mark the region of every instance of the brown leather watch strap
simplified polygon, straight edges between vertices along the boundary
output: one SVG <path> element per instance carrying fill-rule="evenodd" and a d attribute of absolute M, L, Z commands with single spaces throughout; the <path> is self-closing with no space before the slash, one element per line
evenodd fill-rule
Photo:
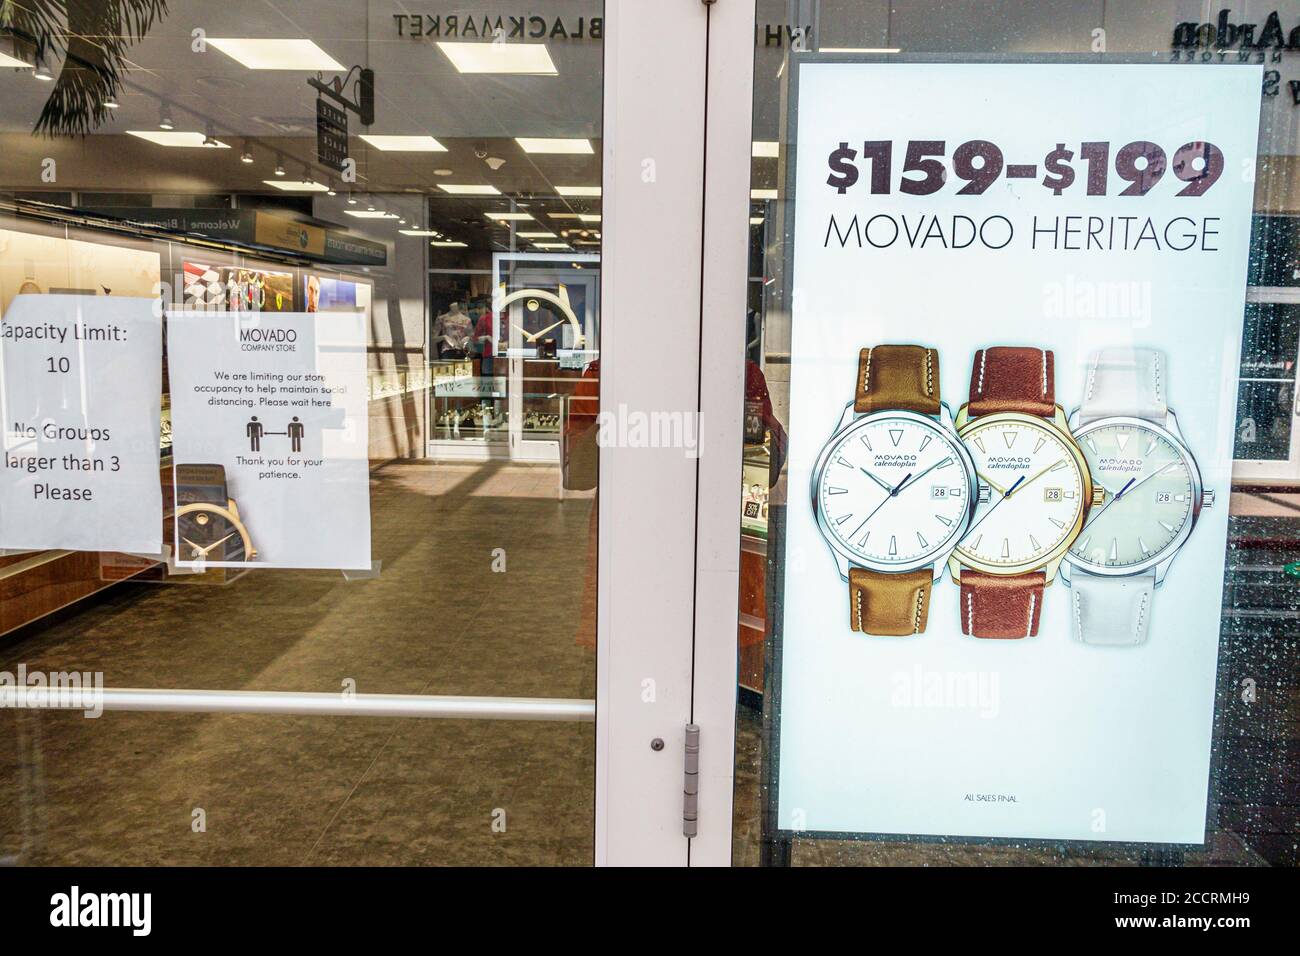
<path fill-rule="evenodd" d="M 882 345 L 861 349 L 854 407 L 856 413 L 868 413 L 886 409 L 903 409 L 929 414 L 938 414 L 940 407 L 939 361 L 935 350 L 915 345 Z"/>
<path fill-rule="evenodd" d="M 1045 417 L 1051 416 L 1055 410 L 1054 383 L 1054 356 L 1051 350 L 1021 347 L 992 347 L 977 351 L 974 358 L 969 396 L 968 414 L 974 416 L 1000 412 L 1017 412 Z"/>
<path fill-rule="evenodd" d="M 923 632 L 926 627 L 933 573 L 930 568 L 900 573 L 884 573 L 853 567 L 849 571 L 850 625 L 853 630 L 876 636 L 904 636 Z"/>
<path fill-rule="evenodd" d="M 962 633 L 982 638 L 1018 639 L 1037 635 L 1046 580 L 1045 572 L 1039 571 L 1015 575 L 993 575 L 964 568 L 960 575 Z"/>

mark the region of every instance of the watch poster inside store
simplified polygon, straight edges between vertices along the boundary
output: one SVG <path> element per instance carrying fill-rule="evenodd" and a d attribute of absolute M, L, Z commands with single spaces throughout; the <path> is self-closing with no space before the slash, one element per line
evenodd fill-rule
<path fill-rule="evenodd" d="M 0 472 L 0 548 L 18 550 L 54 549 L 130 552 L 157 555 L 162 551 L 162 500 L 159 453 L 161 382 L 161 320 L 156 299 L 124 296 L 56 294 L 20 294 L 13 298 L 0 321 L 0 414 L 3 418 L 3 468 Z"/>
<path fill-rule="evenodd" d="M 1257 149 L 1260 68 L 1245 65 L 1193 71 L 1165 65 L 875 63 L 804 59 L 794 81 L 787 215 L 792 217 L 789 493 L 781 563 L 785 605 L 774 612 L 779 668 L 778 824 L 781 831 L 1199 844 L 1204 840 L 1240 346 Z"/>
<path fill-rule="evenodd" d="M 183 567 L 246 567 L 367 569 L 371 568 L 365 318 L 358 313 L 228 312 L 185 311 L 167 315 L 167 332 L 176 504 L 174 525 L 176 565 Z"/>

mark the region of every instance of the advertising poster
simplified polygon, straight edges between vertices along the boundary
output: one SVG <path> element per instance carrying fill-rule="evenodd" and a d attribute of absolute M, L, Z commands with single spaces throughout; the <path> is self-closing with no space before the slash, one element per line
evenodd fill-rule
<path fill-rule="evenodd" d="M 363 315 L 339 313 L 225 313 L 189 312 L 168 315 L 167 334 L 177 509 L 175 521 L 176 563 L 181 566 L 367 569 L 371 568 L 365 327 Z"/>
<path fill-rule="evenodd" d="M 1192 71 L 1163 65 L 876 63 L 804 60 L 794 81 L 787 214 L 792 217 L 789 489 L 783 552 L 784 604 L 778 611 L 779 694 L 778 813 L 781 830 L 831 834 L 902 834 L 1199 844 L 1204 838 L 1240 346 L 1257 149 L 1260 69 L 1244 65 Z"/>
<path fill-rule="evenodd" d="M 159 454 L 162 334 L 157 299 L 120 296 L 21 294 L 12 299 L 0 323 L 0 400 L 4 441 L 3 468 L 0 472 L 0 548 L 21 550 L 52 549 L 160 554 L 162 547 L 162 501 Z"/>
<path fill-rule="evenodd" d="M 293 273 L 207 265 L 187 260 L 183 265 L 185 306 L 216 310 L 292 312 L 294 306 Z"/>
<path fill-rule="evenodd" d="M 362 283 L 352 280 L 308 273 L 304 276 L 305 312 L 368 312 L 371 295 L 371 286 L 367 283 Z"/>

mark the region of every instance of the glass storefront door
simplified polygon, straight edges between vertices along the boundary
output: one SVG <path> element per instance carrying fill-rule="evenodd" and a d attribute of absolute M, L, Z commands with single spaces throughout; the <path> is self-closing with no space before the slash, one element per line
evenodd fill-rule
<path fill-rule="evenodd" d="M 595 424 L 599 398 L 604 3 L 470 4 L 200 2 L 52 4 L 7 5 L 1 24 L 0 294 L 6 458 L 0 520 L 0 668 L 13 688 L 50 690 L 0 714 L 0 861 L 18 864 L 589 864 L 594 857 L 597 538 Z"/>

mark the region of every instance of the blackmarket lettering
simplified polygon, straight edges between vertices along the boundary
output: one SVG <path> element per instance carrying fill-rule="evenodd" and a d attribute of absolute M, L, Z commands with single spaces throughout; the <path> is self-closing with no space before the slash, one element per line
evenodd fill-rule
<path fill-rule="evenodd" d="M 485 15 L 481 17 L 454 15 L 392 14 L 398 37 L 446 39 L 545 39 L 598 40 L 603 38 L 603 18 L 572 17 L 567 23 L 563 17 L 546 18 L 538 15 Z"/>

